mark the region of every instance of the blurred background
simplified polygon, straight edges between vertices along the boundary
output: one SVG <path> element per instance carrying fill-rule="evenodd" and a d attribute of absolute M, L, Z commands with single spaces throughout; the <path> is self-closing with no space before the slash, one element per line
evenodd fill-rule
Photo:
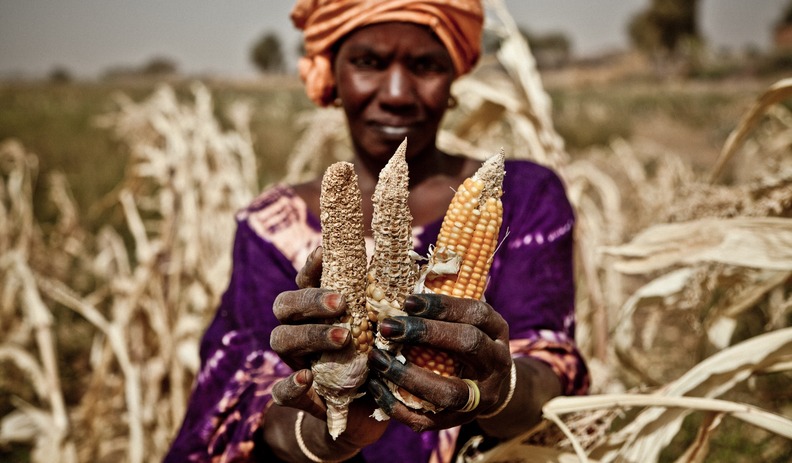
<path fill-rule="evenodd" d="M 567 418 L 567 423 L 590 457 L 602 461 L 752 461 L 787 462 L 792 458 L 792 199 L 792 80 L 792 0 L 489 0 L 482 64 L 453 88 L 461 104 L 448 114 L 439 143 L 449 151 L 484 157 L 503 146 L 510 157 L 528 158 L 555 168 L 564 180 L 577 213 L 578 340 L 593 370 L 593 393 L 614 395 L 613 401 Z M 337 109 L 316 109 L 306 97 L 294 66 L 303 49 L 288 17 L 292 1 L 252 0 L 210 1 L 0 0 L 0 460 L 15 462 L 158 462 L 180 422 L 197 364 L 197 344 L 228 280 L 234 213 L 268 184 L 319 174 L 327 163 L 350 156 L 343 119 Z M 624 407 L 623 393 L 649 402 L 664 394 L 733 401 L 780 418 L 752 426 L 725 414 L 722 403 L 689 403 L 675 414 L 656 407 Z M 538 445 L 572 455 L 568 439 L 544 435 Z M 519 441 L 508 461 L 528 461 L 538 451 Z"/>
<path fill-rule="evenodd" d="M 139 1 L 120 4 L 98 0 L 66 0 L 58 2 L 4 0 L 0 20 L 0 76 L 7 78 L 44 78 L 52 74 L 95 80 L 142 71 L 149 65 L 149 71 L 157 71 L 156 61 L 161 61 L 161 69 L 192 76 L 254 77 L 260 69 L 291 73 L 300 50 L 300 37 L 287 18 L 293 3 L 287 0 L 237 0 L 221 3 L 208 0 Z M 689 23 L 668 21 L 670 17 L 678 14 L 648 0 L 603 0 L 593 4 L 584 0 L 568 0 L 563 2 L 507 0 L 506 4 L 517 22 L 526 33 L 544 39 L 533 48 L 556 46 L 563 55 L 544 65 L 571 65 L 580 60 L 594 60 L 648 46 L 653 39 L 662 42 L 657 44 L 675 49 L 693 41 L 710 56 L 724 58 L 768 54 L 783 43 L 783 34 L 779 29 L 785 23 L 788 4 L 786 0 L 700 0 L 678 3 L 688 5 Z M 268 35 L 272 36 L 272 48 L 278 48 L 281 59 L 257 64 L 251 60 L 251 50 Z M 662 40 L 648 38 L 659 31 L 652 28 L 664 28 Z"/>

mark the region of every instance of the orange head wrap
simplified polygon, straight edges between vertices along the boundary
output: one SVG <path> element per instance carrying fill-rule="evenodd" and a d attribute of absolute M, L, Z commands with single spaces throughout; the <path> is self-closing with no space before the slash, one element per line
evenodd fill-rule
<path fill-rule="evenodd" d="M 454 64 L 457 75 L 465 74 L 474 66 L 479 57 L 483 18 L 482 0 L 298 0 L 290 16 L 296 28 L 304 31 L 305 49 L 306 55 L 299 61 L 299 72 L 306 85 L 306 92 L 313 101 L 322 106 L 330 104 L 333 97 L 335 84 L 331 62 L 332 58 L 331 49 L 336 42 L 352 31 L 362 26 L 386 22 L 408 22 L 429 26 L 448 50 Z"/>

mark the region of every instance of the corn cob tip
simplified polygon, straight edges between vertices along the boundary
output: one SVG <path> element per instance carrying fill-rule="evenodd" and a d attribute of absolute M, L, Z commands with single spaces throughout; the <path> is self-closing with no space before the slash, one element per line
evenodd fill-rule
<path fill-rule="evenodd" d="M 474 179 L 481 180 L 484 185 L 482 190 L 481 201 L 483 203 L 490 198 L 499 198 L 502 194 L 502 186 L 505 173 L 504 165 L 505 161 L 505 153 L 502 147 L 499 153 L 487 159 L 473 176 Z"/>
<path fill-rule="evenodd" d="M 375 206 L 375 212 L 374 221 L 383 214 L 377 214 L 378 210 L 382 210 L 386 204 L 396 201 L 406 204 L 407 198 L 409 194 L 408 189 L 409 177 L 408 166 L 406 160 L 406 155 L 407 139 L 405 138 L 387 163 L 380 172 L 373 197 L 373 202 Z"/>

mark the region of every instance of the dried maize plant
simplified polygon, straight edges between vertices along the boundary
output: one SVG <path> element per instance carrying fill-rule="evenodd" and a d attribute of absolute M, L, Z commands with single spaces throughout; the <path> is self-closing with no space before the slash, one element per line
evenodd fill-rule
<path fill-rule="evenodd" d="M 460 107 L 452 112 L 439 135 L 438 144 L 444 151 L 463 153 L 483 160 L 489 156 L 486 146 L 503 146 L 511 156 L 532 159 L 542 164 L 557 168 L 569 162 L 569 157 L 564 148 L 564 141 L 556 131 L 553 124 L 550 97 L 544 90 L 536 62 L 528 44 L 502 0 L 485 0 L 486 16 L 485 28 L 501 41 L 494 60 L 488 62 L 486 57 L 473 73 L 460 78 L 454 85 L 454 94 L 458 96 Z"/>
<path fill-rule="evenodd" d="M 0 447 L 21 443 L 33 445 L 30 459 L 34 462 L 74 463 L 78 461 L 75 443 L 72 436 L 75 431 L 70 419 L 58 362 L 58 348 L 55 319 L 42 294 L 37 270 L 30 261 L 44 261 L 44 256 L 59 261 L 63 252 L 56 248 L 48 249 L 34 216 L 33 189 L 38 168 L 38 159 L 15 140 L 0 142 L 0 389 L 10 398 L 11 410 L 5 410 L 0 419 Z"/>
<path fill-rule="evenodd" d="M 1 356 L 12 355 L 35 342 L 41 365 L 29 354 L 24 357 L 40 392 L 36 407 L 23 402 L 14 403 L 15 410 L 1 419 L 0 442 L 8 436 L 34 444 L 31 462 L 112 461 L 160 461 L 184 415 L 187 398 L 198 363 L 198 341 L 211 310 L 216 306 L 230 270 L 230 249 L 235 222 L 214 219 L 229 216 L 250 200 L 255 189 L 255 162 L 248 132 L 242 127 L 224 133 L 216 121 L 208 89 L 195 86 L 195 105 L 182 104 L 166 86 L 141 104 L 123 98 L 119 110 L 100 119 L 128 146 L 131 161 L 122 184 L 98 206 L 120 209 L 130 241 L 126 245 L 119 232 L 106 225 L 94 238 L 80 229 L 66 188 L 56 175 L 51 183 L 54 203 L 59 212 L 57 222 L 44 233 L 16 199 L 21 196 L 30 204 L 29 194 L 10 196 L 12 208 L 0 207 L 0 306 L 3 315 L 16 306 L 26 308 L 22 330 L 16 330 L 16 316 L 0 323 L 0 338 L 19 344 L 10 350 L 0 348 Z M 79 351 L 84 359 L 79 396 L 65 402 L 62 388 L 75 386 L 58 378 L 58 351 Z M 75 336 L 53 336 L 55 309 L 76 313 L 85 340 L 74 344 Z M 29 188 L 30 180 L 15 169 L 0 182 L 18 192 Z M 0 167 L 10 165 L 3 150 Z M 244 111 L 233 121 L 244 125 Z M 23 160 L 32 173 L 34 159 Z"/>
<path fill-rule="evenodd" d="M 481 299 L 485 289 L 490 266 L 496 249 L 503 214 L 501 198 L 504 172 L 504 152 L 487 160 L 474 175 L 466 179 L 456 192 L 445 215 L 435 246 L 430 252 L 429 261 L 422 268 L 415 292 L 433 293 L 473 299 Z M 444 376 L 459 376 L 458 365 L 448 353 L 421 346 L 406 346 L 401 350 L 404 357 L 412 363 Z M 390 386 L 395 396 L 412 408 L 437 411 L 434 406 L 402 389 Z"/>
<path fill-rule="evenodd" d="M 320 217 L 322 229 L 323 262 L 322 267 L 321 286 L 338 292 L 345 297 L 348 312 L 335 324 L 350 329 L 354 340 L 345 350 L 325 353 L 312 365 L 315 390 L 324 398 L 328 408 L 327 413 L 328 432 L 335 438 L 345 430 L 349 404 L 352 400 L 363 395 L 358 389 L 365 381 L 368 372 L 367 355 L 373 344 L 373 334 L 365 301 L 367 260 L 365 246 L 361 195 L 353 165 L 347 162 L 337 162 L 328 168 L 322 179 L 320 202 Z"/>
<path fill-rule="evenodd" d="M 296 124 L 302 128 L 302 135 L 295 144 L 288 159 L 286 174 L 282 181 L 293 184 L 307 181 L 316 177 L 317 173 L 324 171 L 331 164 L 338 161 L 349 161 L 352 157 L 348 133 L 345 129 L 346 123 L 343 112 L 337 108 L 319 108 L 302 112 L 296 119 Z"/>

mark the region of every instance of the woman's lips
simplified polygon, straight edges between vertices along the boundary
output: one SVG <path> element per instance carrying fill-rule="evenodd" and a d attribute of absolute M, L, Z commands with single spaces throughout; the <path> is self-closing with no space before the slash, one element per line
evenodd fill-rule
<path fill-rule="evenodd" d="M 376 123 L 372 123 L 371 126 L 375 131 L 379 132 L 384 135 L 390 137 L 405 137 L 413 130 L 414 126 L 411 124 L 394 124 Z"/>

